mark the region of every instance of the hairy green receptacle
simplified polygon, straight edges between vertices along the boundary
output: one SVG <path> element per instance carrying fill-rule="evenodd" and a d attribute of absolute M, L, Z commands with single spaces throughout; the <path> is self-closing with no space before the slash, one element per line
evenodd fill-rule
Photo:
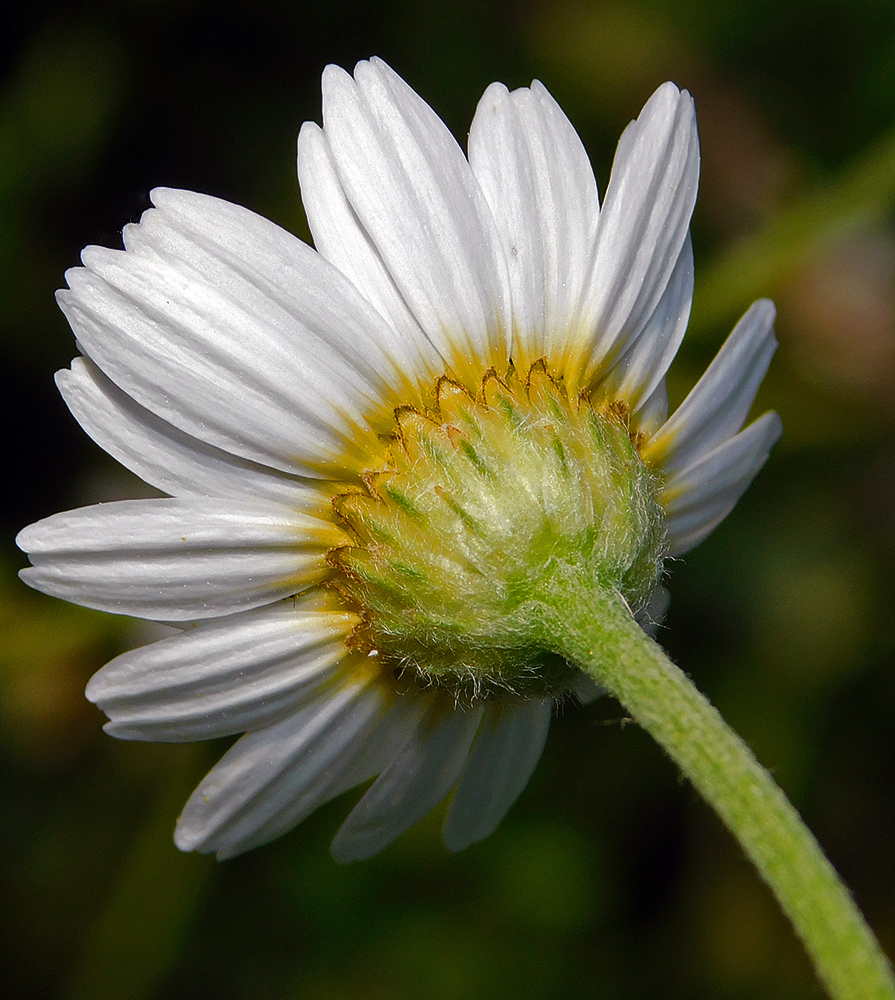
<path fill-rule="evenodd" d="M 540 362 L 521 380 L 512 370 L 503 378 L 489 372 L 477 400 L 449 378 L 439 379 L 434 417 L 407 408 L 396 412 L 396 432 L 389 465 L 366 475 L 366 488 L 335 497 L 335 511 L 353 532 L 357 543 L 330 552 L 336 585 L 364 619 L 351 641 L 360 648 L 375 649 L 386 662 L 423 685 L 445 688 L 459 701 L 508 695 L 545 696 L 558 694 L 571 684 L 578 671 L 555 653 L 544 612 L 556 590 L 553 584 L 572 575 L 596 588 L 620 594 L 635 614 L 647 603 L 661 577 L 665 545 L 664 517 L 657 500 L 659 481 L 640 458 L 621 408 L 596 409 L 586 398 L 570 398 Z"/>

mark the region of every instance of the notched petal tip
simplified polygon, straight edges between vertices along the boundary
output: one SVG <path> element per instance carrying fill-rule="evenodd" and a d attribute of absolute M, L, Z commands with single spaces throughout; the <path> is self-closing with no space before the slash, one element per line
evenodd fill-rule
<path fill-rule="evenodd" d="M 333 64 L 328 64 L 323 71 L 321 82 L 322 96 L 322 103 L 324 126 L 326 122 L 328 100 L 340 92 L 354 89 L 356 85 L 354 76 L 339 65 Z M 355 72 L 362 63 L 358 62 L 355 68 Z"/>
<path fill-rule="evenodd" d="M 644 111 L 654 103 L 666 103 L 670 106 L 677 102 L 680 98 L 689 98 L 692 105 L 692 98 L 686 90 L 681 90 L 673 81 L 665 81 L 657 87 L 644 106 Z"/>
<path fill-rule="evenodd" d="M 374 55 L 367 60 L 362 60 L 355 65 L 355 76 L 359 68 L 362 73 L 366 71 L 364 67 L 368 66 L 380 73 L 380 75 L 395 81 L 402 89 L 413 90 L 410 86 L 391 65 L 382 58 Z"/>
<path fill-rule="evenodd" d="M 517 91 L 510 92 L 506 85 L 499 81 L 495 81 L 488 85 L 479 101 L 479 106 L 486 106 L 489 101 L 494 103 L 495 109 L 501 105 Z"/>
<path fill-rule="evenodd" d="M 209 209 L 219 205 L 227 206 L 248 214 L 253 214 L 248 210 L 215 196 L 187 189 L 164 186 L 159 186 L 152 189 L 150 193 L 150 199 L 154 208 L 163 213 L 171 213 Z M 154 215 L 153 207 L 145 211 L 141 217 L 141 222 Z"/>
<path fill-rule="evenodd" d="M 692 117 L 695 126 L 695 115 L 694 102 L 687 91 L 681 91 L 673 82 L 667 81 L 657 88 L 646 101 L 638 116 L 630 124 L 623 134 L 620 144 L 625 140 L 632 128 L 637 129 L 647 128 L 665 130 L 683 110 L 686 117 Z"/>

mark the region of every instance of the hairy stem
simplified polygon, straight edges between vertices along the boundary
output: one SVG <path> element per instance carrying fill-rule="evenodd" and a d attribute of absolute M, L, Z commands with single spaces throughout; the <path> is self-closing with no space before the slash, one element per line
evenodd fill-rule
<path fill-rule="evenodd" d="M 895 980 L 890 966 L 852 898 L 815 839 L 768 771 L 757 760 L 749 748 L 687 677 L 637 625 L 620 596 L 566 583 L 558 583 L 548 628 L 557 644 L 556 650 L 593 676 L 659 743 L 726 823 L 775 895 L 809 953 L 819 977 L 834 1000 L 894 1000 Z"/>

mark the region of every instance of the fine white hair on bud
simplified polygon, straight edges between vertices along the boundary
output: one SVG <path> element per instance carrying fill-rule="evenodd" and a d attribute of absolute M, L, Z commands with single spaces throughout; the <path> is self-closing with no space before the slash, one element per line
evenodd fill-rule
<path fill-rule="evenodd" d="M 541 359 L 522 378 L 512 367 L 502 376 L 489 370 L 476 397 L 447 376 L 437 380 L 435 413 L 400 408 L 387 466 L 367 471 L 364 487 L 336 496 L 334 510 L 354 535 L 354 543 L 331 551 L 328 562 L 338 571 L 333 583 L 363 620 L 348 642 L 361 649 L 375 650 L 385 663 L 423 686 L 443 687 L 459 702 L 510 695 L 548 697 L 563 693 L 578 672 L 556 655 L 544 610 L 555 595 L 555 580 L 573 575 L 599 589 L 619 593 L 635 614 L 647 604 L 660 580 L 665 552 L 665 520 L 657 498 L 662 482 L 641 460 L 622 405 L 594 406 L 584 392 L 571 397 Z"/>

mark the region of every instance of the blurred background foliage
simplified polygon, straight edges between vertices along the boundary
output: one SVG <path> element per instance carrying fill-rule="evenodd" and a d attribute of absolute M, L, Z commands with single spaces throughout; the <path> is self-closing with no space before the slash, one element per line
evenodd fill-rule
<path fill-rule="evenodd" d="M 895 950 L 895 689 L 892 567 L 895 541 L 895 11 L 892 0 L 527 0 L 340 0 L 251 0 L 39 0 L 5 7 L 0 26 L 0 397 L 5 421 L 0 656 L 1 967 L 17 998 L 76 1000 L 288 1000 L 619 998 L 798 1000 L 821 995 L 799 945 L 730 837 L 652 743 L 609 701 L 561 712 L 534 780 L 495 835 L 457 857 L 441 848 L 435 815 L 373 861 L 339 868 L 326 848 L 353 795 L 337 801 L 277 843 L 225 864 L 175 852 L 170 835 L 181 802 L 221 747 L 120 744 L 101 735 L 101 716 L 82 697 L 83 682 L 115 652 L 150 637 L 134 623 L 74 608 L 29 592 L 13 575 L 23 560 L 11 541 L 16 529 L 41 516 L 86 502 L 145 493 L 81 434 L 54 391 L 52 373 L 69 362 L 75 345 L 51 295 L 86 243 L 120 246 L 120 228 L 147 207 L 154 184 L 189 187 L 240 202 L 307 237 L 294 174 L 294 141 L 302 120 L 319 117 L 322 66 L 381 54 L 436 107 L 462 142 L 481 90 L 495 78 L 515 87 L 541 77 L 576 123 L 604 188 L 617 136 L 658 83 L 669 77 L 696 95 L 703 154 L 701 194 L 694 222 L 698 281 L 692 331 L 673 374 L 672 393 L 680 399 L 751 298 L 768 293 L 778 301 L 781 348 L 758 404 L 781 411 L 785 438 L 737 511 L 704 545 L 671 568 L 672 607 L 660 639 L 770 767 L 826 847 L 890 954 Z"/>

